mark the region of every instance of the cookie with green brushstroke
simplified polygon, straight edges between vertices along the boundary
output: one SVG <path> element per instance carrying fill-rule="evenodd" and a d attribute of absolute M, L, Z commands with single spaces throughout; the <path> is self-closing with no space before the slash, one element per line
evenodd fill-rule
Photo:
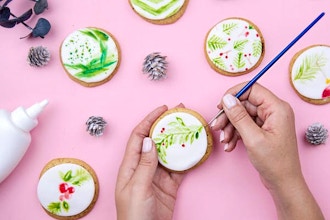
<path fill-rule="evenodd" d="M 170 24 L 176 22 L 184 13 L 187 7 L 189 0 L 128 0 L 133 10 L 141 17 L 147 21 L 156 24 Z"/>
<path fill-rule="evenodd" d="M 291 84 L 294 89 L 299 96 L 301 98 L 305 101 L 314 104 L 323 104 L 330 103 L 330 45 L 312 45 L 301 50 L 294 55 L 289 65 L 290 79 Z"/>
<path fill-rule="evenodd" d="M 232 18 L 228 18 L 221 21 L 211 28 L 207 34 L 205 40 L 204 49 L 206 58 L 211 67 L 217 72 L 229 76 L 237 76 L 251 72 L 259 66 L 264 56 L 265 49 L 264 48 L 264 39 L 262 33 L 256 25 L 247 19 L 234 17 Z"/>
<path fill-rule="evenodd" d="M 213 143 L 211 131 L 207 123 L 199 113 L 190 109 L 177 107 L 169 110 L 159 117 L 153 125 L 150 131 L 150 136 L 154 142 L 157 149 L 159 162 L 163 167 L 172 172 L 184 172 L 197 167 L 203 163 L 209 156 L 212 150 Z"/>
<path fill-rule="evenodd" d="M 87 27 L 75 31 L 67 36 L 61 44 L 60 55 L 62 64 L 66 72 L 71 79 L 86 87 L 94 87 L 105 83 L 113 77 L 117 71 L 120 63 L 120 53 L 119 44 L 112 34 L 99 28 Z"/>
<path fill-rule="evenodd" d="M 49 215 L 56 219 L 65 220 L 72 220 L 79 219 L 87 215 L 93 208 L 98 198 L 99 192 L 99 183 L 95 172 L 90 165 L 83 161 L 75 158 L 55 158 L 47 163 L 41 172 L 37 188 L 37 196 L 42 207 L 46 212 Z"/>

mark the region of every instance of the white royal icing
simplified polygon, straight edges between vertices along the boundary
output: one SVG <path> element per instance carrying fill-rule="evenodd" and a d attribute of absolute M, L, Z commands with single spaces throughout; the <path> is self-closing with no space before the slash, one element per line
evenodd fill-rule
<path fill-rule="evenodd" d="M 248 21 L 236 18 L 229 18 L 220 22 L 213 27 L 208 34 L 206 41 L 206 50 L 207 58 L 219 69 L 231 73 L 238 73 L 247 71 L 256 65 L 261 58 L 263 51 L 263 47 L 261 35 L 256 28 L 251 24 Z"/>
<path fill-rule="evenodd" d="M 86 169 L 79 165 L 75 164 L 67 163 L 57 165 L 47 170 L 41 177 L 38 184 L 37 190 L 37 194 L 40 202 L 43 207 L 48 211 L 59 216 L 71 216 L 76 215 L 84 211 L 91 203 L 94 197 L 95 193 L 95 188 L 94 181 L 90 173 Z M 69 193 L 69 189 L 65 192 L 61 192 L 59 188 L 61 184 L 65 185 L 65 188 L 73 187 L 73 192 Z M 77 181 L 80 180 L 79 185 L 76 181 Z M 59 207 L 56 209 L 53 207 Z M 65 174 L 67 174 L 65 178 Z"/>
<path fill-rule="evenodd" d="M 148 19 L 154 20 L 158 20 L 165 19 L 173 15 L 181 9 L 185 2 L 185 0 L 130 0 L 132 5 L 132 6 L 137 13 L 144 17 Z"/>
<path fill-rule="evenodd" d="M 109 77 L 113 72 L 118 64 L 119 55 L 117 45 L 110 35 L 102 30 L 95 28 L 84 28 L 71 33 L 63 42 L 61 48 L 61 58 L 64 67 L 70 75 L 79 80 L 88 83 L 99 82 Z"/>
<path fill-rule="evenodd" d="M 291 68 L 291 79 L 294 87 L 301 95 L 311 99 L 320 99 L 327 98 L 322 96 L 322 94 L 325 94 L 325 89 L 330 86 L 330 46 L 314 46 L 307 49 L 298 56 L 295 60 Z"/>
<path fill-rule="evenodd" d="M 205 154 L 207 150 L 208 141 L 207 140 L 207 134 L 203 125 L 197 118 L 190 114 L 183 112 L 176 112 L 164 116 L 155 126 L 151 138 L 155 141 L 158 152 L 159 157 L 159 162 L 165 167 L 169 169 L 179 171 L 183 171 L 191 168 L 197 164 L 201 160 Z M 161 140 L 167 140 L 168 145 L 166 149 L 166 144 L 160 144 Z M 196 139 L 196 133 L 198 130 L 198 136 Z M 181 119 L 185 126 L 180 123 Z M 172 134 L 172 142 L 170 137 Z M 160 143 L 159 145 L 156 143 Z"/>

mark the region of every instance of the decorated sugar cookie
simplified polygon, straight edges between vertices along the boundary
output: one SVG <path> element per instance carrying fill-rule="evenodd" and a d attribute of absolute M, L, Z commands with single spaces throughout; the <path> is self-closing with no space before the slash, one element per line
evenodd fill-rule
<path fill-rule="evenodd" d="M 231 76 L 238 76 L 250 72 L 260 65 L 264 55 L 264 40 L 261 32 L 257 26 L 248 20 L 241 18 L 228 18 L 217 23 L 208 33 L 205 40 L 205 53 L 208 62 L 213 69 L 219 73 Z"/>
<path fill-rule="evenodd" d="M 208 126 L 205 120 L 196 112 L 192 110 L 184 108 L 174 108 L 164 113 L 153 125 L 150 132 L 150 136 L 155 143 L 158 152 L 158 156 L 160 164 L 170 171 L 177 172 L 182 172 L 197 167 L 207 159 L 211 152 L 213 143 L 211 134 Z"/>
<path fill-rule="evenodd" d="M 59 158 L 51 161 L 45 166 L 41 173 L 37 189 L 37 194 L 40 202 L 44 210 L 51 216 L 57 219 L 69 220 L 78 219 L 88 214 L 94 206 L 95 203 L 98 197 L 99 189 L 98 180 L 96 175 L 92 168 L 87 164 L 80 160 L 72 158 Z"/>
<path fill-rule="evenodd" d="M 75 31 L 68 36 L 66 38 L 62 43 L 60 52 L 62 64 L 70 78 L 84 86 L 91 87 L 100 85 L 110 80 L 116 72 L 120 63 L 120 52 L 118 43 L 111 34 L 101 29 L 88 27 Z"/>
<path fill-rule="evenodd" d="M 168 24 L 173 23 L 179 19 L 184 13 L 188 4 L 188 0 L 129 0 L 130 5 L 137 14 L 149 22 L 156 24 Z"/>
<path fill-rule="evenodd" d="M 330 46 L 324 45 L 313 45 L 302 50 L 297 53 L 292 59 L 290 65 L 290 71 L 291 83 L 293 87 L 299 96 L 304 100 L 311 103 L 316 104 L 324 104 L 330 102 Z"/>

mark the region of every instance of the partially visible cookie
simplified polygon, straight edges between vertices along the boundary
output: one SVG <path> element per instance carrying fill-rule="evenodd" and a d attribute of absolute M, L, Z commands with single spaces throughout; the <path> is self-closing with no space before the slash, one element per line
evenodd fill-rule
<path fill-rule="evenodd" d="M 92 87 L 100 85 L 110 80 L 117 71 L 120 63 L 120 51 L 118 43 L 114 37 L 108 32 L 98 28 L 89 27 L 77 30 L 67 36 L 62 43 L 60 51 L 61 62 L 69 77 L 80 84 L 87 87 Z"/>
<path fill-rule="evenodd" d="M 200 114 L 192 110 L 184 108 L 175 108 L 167 111 L 156 120 L 151 129 L 150 136 L 155 143 L 158 153 L 159 163 L 167 169 L 173 172 L 183 172 L 195 168 L 204 162 L 209 156 L 212 150 L 213 143 L 211 131 L 206 122 Z"/>
<path fill-rule="evenodd" d="M 187 7 L 189 0 L 155 0 L 129 0 L 129 2 L 134 11 L 141 17 L 147 21 L 156 24 L 170 24 L 176 22 L 184 13 Z"/>
<path fill-rule="evenodd" d="M 37 190 L 37 194 L 40 202 L 44 210 L 51 216 L 57 219 L 64 220 L 71 220 L 78 219 L 88 214 L 94 206 L 97 200 L 99 192 L 99 185 L 97 177 L 93 169 L 88 164 L 81 160 L 72 158 L 56 158 L 47 163 L 41 172 Z"/>
<path fill-rule="evenodd" d="M 313 45 L 303 49 L 295 54 L 290 63 L 289 69 L 290 75 L 290 80 L 291 84 L 298 95 L 305 101 L 314 104 L 325 104 L 330 102 L 330 46 L 326 45 Z"/>
<path fill-rule="evenodd" d="M 258 67 L 264 56 L 264 39 L 262 34 L 258 27 L 249 20 L 241 18 L 227 18 L 216 24 L 207 34 L 205 41 L 205 54 L 208 62 L 213 69 L 219 73 L 229 76 L 236 76 L 248 73 Z"/>

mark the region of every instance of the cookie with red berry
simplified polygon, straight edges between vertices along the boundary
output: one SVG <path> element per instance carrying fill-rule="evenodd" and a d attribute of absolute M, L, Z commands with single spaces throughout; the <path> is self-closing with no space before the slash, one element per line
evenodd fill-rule
<path fill-rule="evenodd" d="M 44 210 L 51 216 L 57 219 L 65 220 L 69 219 L 71 220 L 78 219 L 88 214 L 94 206 L 97 200 L 99 192 L 99 186 L 98 179 L 93 169 L 88 164 L 81 160 L 72 158 L 58 158 L 52 160 L 46 164 L 41 173 L 37 189 L 38 198 Z"/>
<path fill-rule="evenodd" d="M 210 29 L 206 36 L 204 48 L 207 61 L 214 70 L 219 73 L 230 76 L 236 76 L 248 73 L 257 68 L 263 59 L 265 50 L 264 47 L 264 39 L 262 33 L 256 25 L 247 19 L 234 17 L 222 20 Z"/>
<path fill-rule="evenodd" d="M 325 104 L 330 102 L 330 46 L 326 45 L 313 45 L 299 51 L 299 52 L 295 54 L 291 61 L 289 70 L 290 74 L 291 84 L 298 95 L 305 101 L 315 104 Z"/>
<path fill-rule="evenodd" d="M 209 156 L 212 150 L 213 142 L 210 129 L 207 123 L 200 114 L 190 109 L 177 107 L 169 110 L 160 116 L 152 126 L 150 132 L 150 136 L 153 140 L 156 146 L 158 153 L 158 159 L 160 164 L 168 170 L 175 172 L 183 172 L 196 167 L 203 163 Z"/>

